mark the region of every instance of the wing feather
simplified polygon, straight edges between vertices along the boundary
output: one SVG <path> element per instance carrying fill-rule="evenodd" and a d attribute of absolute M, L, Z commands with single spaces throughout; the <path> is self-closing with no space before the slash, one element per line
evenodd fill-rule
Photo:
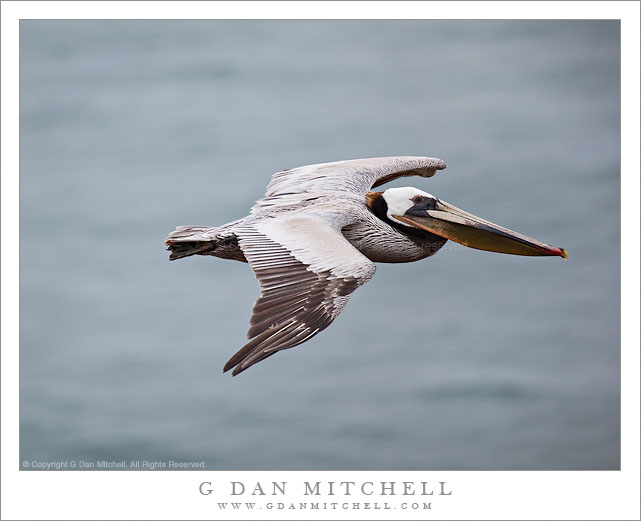
<path fill-rule="evenodd" d="M 286 215 L 260 221 L 234 229 L 239 238 L 239 244 L 260 284 L 261 294 L 254 306 L 248 334 L 249 342 L 234 355 L 224 367 L 224 372 L 234 368 L 235 375 L 278 351 L 296 346 L 308 340 L 328 326 L 343 309 L 352 292 L 371 278 L 375 270 L 375 265 L 353 247 L 340 233 L 340 223 L 333 222 L 330 217 L 317 214 Z"/>
<path fill-rule="evenodd" d="M 431 177 L 438 171 L 447 167 L 441 159 L 429 157 L 399 156 L 395 156 L 341 161 L 305 166 L 279 172 L 273 175 L 264 195 L 267 199 L 278 196 L 284 199 L 298 200 L 298 195 L 304 192 L 326 191 L 351 192 L 355 195 L 362 197 L 372 188 L 401 177 L 412 176 Z"/>

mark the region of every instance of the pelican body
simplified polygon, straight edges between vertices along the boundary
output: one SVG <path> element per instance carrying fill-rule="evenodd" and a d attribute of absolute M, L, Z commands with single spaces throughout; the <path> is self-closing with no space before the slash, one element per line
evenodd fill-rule
<path fill-rule="evenodd" d="M 474 216 L 447 203 L 428 193 L 413 187 L 391 188 L 382 192 L 371 189 L 403 176 L 430 177 L 447 166 L 438 158 L 402 156 L 350 160 L 306 166 L 279 172 L 273 175 L 263 198 L 257 201 L 247 217 L 217 227 L 195 226 L 180 226 L 166 238 L 171 261 L 193 255 L 205 255 L 247 262 L 259 281 L 261 293 L 254 306 L 248 336 L 249 341 L 225 364 L 224 371 L 232 370 L 235 375 L 277 352 L 303 343 L 327 327 L 342 312 L 352 292 L 372 278 L 376 262 L 393 263 L 415 262 L 435 254 L 450 239 L 472 248 L 517 255 L 567 257 L 566 251 L 517 233 Z"/>

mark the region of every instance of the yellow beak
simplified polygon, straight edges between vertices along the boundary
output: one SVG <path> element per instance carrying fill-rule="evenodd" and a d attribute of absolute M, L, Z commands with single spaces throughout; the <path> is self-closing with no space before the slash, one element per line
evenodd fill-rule
<path fill-rule="evenodd" d="M 430 232 L 441 237 L 449 239 L 468 247 L 483 250 L 507 254 L 531 256 L 559 256 L 565 259 L 568 257 L 566 250 L 549 245 L 477 217 L 443 201 L 438 201 L 434 209 L 422 210 L 410 210 L 402 216 L 394 215 L 393 217 L 407 224 Z"/>

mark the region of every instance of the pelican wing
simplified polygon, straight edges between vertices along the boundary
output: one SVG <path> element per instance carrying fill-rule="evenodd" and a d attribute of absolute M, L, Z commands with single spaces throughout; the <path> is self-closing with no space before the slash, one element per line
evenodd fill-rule
<path fill-rule="evenodd" d="M 351 192 L 359 196 L 363 196 L 372 188 L 401 177 L 412 176 L 431 177 L 438 171 L 447 167 L 441 159 L 428 157 L 398 156 L 349 160 L 305 166 L 279 172 L 273 175 L 266 191 L 266 198 L 303 192 L 326 191 Z"/>
<path fill-rule="evenodd" d="M 226 363 L 224 372 L 234 368 L 235 375 L 278 351 L 299 345 L 327 327 L 341 312 L 353 291 L 373 276 L 376 266 L 351 245 L 340 232 L 343 223 L 330 214 L 291 212 L 278 217 L 262 220 L 235 229 L 242 250 L 260 284 L 261 294 L 254 306 L 248 334 L 250 341 Z"/>

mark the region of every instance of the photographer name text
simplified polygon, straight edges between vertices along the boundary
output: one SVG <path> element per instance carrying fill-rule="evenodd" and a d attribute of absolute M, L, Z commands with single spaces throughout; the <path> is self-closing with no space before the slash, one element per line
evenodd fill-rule
<path fill-rule="evenodd" d="M 366 481 L 362 482 L 348 481 L 335 482 L 331 481 L 323 482 L 318 481 L 314 482 L 303 481 L 301 493 L 305 496 L 314 495 L 326 495 L 330 496 L 339 495 L 349 496 L 353 494 L 391 496 L 399 495 L 404 496 L 416 495 L 425 496 L 448 496 L 452 494 L 445 481 L 434 482 L 422 481 L 418 482 L 410 481 Z M 287 493 L 288 483 L 283 481 L 267 483 L 256 482 L 248 483 L 232 480 L 222 492 L 226 495 L 235 496 L 245 495 L 252 496 L 280 495 L 284 497 Z M 215 492 L 211 482 L 205 481 L 199 484 L 199 492 L 203 495 L 211 495 Z"/>

